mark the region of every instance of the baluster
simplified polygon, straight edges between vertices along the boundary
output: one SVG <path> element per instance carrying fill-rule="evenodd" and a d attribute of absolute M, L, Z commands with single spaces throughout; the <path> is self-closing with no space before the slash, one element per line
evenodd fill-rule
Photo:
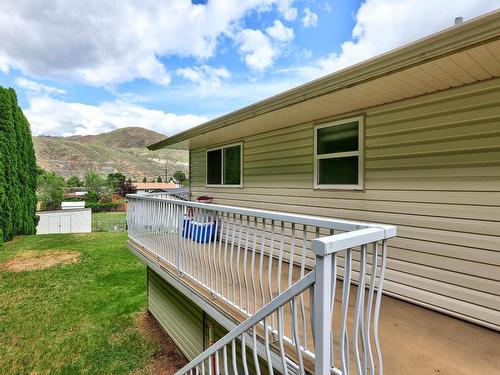
<path fill-rule="evenodd" d="M 293 340 L 295 347 L 298 360 L 299 371 L 300 375 L 305 373 L 302 355 L 302 351 L 300 343 L 300 339 L 298 330 L 297 313 L 295 298 L 296 297 L 292 297 L 291 302 L 291 311 L 292 315 L 291 318 L 293 330 Z"/>
<path fill-rule="evenodd" d="M 376 277 L 378 256 L 378 246 L 377 242 L 373 242 L 373 247 L 372 262 L 370 274 L 370 283 L 367 302 L 365 320 L 364 324 L 366 333 L 365 340 L 366 355 L 368 359 L 368 366 L 370 370 L 370 374 L 373 375 L 375 370 L 372 350 L 371 346 L 370 331 L 371 316 L 373 304 L 373 300 L 375 288 Z"/>
<path fill-rule="evenodd" d="M 240 257 L 241 251 L 242 229 L 242 216 L 240 213 L 239 218 L 239 230 L 238 235 L 237 256 L 236 262 L 237 272 L 237 277 L 239 296 L 239 301 L 237 305 L 242 309 L 243 309 L 242 304 L 242 293 L 241 272 Z"/>
<path fill-rule="evenodd" d="M 364 302 L 365 288 L 366 257 L 366 245 L 362 245 L 360 251 L 360 267 L 359 274 L 357 295 L 354 318 L 353 346 L 355 351 L 356 367 L 359 374 L 365 373 L 365 368 L 362 369 L 361 358 L 359 350 L 359 329 L 361 324 L 361 332 L 363 352 L 365 352 L 364 341 L 365 343 L 364 331 L 362 327 Z"/>
<path fill-rule="evenodd" d="M 233 214 L 232 229 L 231 241 L 230 252 L 230 272 L 232 288 L 232 297 L 231 301 L 236 305 L 236 288 L 234 274 L 234 250 L 235 242 L 236 220 L 236 214 Z M 228 293 L 228 298 L 229 296 L 229 291 Z"/>
<path fill-rule="evenodd" d="M 177 266 L 179 274 L 181 276 L 185 269 L 186 249 L 184 237 L 184 230 L 188 233 L 188 227 L 184 228 L 184 219 L 186 215 L 186 210 L 187 208 L 183 206 L 183 207 L 179 209 L 178 214 L 178 221 L 179 219 L 178 228 L 178 238 L 177 261 Z"/>
<path fill-rule="evenodd" d="M 284 335 L 283 328 L 284 324 L 283 319 L 283 308 L 284 307 L 280 306 L 277 311 L 278 337 L 279 346 L 280 350 L 280 354 L 284 371 L 284 375 L 288 375 L 288 371 L 286 359 L 286 355 L 284 345 Z"/>
<path fill-rule="evenodd" d="M 289 288 L 292 284 L 293 270 L 294 264 L 295 242 L 295 223 L 291 223 L 291 246 L 289 256 L 288 280 L 288 286 Z M 291 325 L 291 332 L 294 332 L 293 320 L 292 319 L 290 323 Z M 291 309 L 291 304 L 290 307 Z"/>
<path fill-rule="evenodd" d="M 263 262 L 265 249 L 266 227 L 266 219 L 262 219 L 261 250 L 260 254 L 259 271 L 259 284 L 262 304 L 261 307 L 265 305 L 265 297 L 262 278 L 263 280 Z"/>
<path fill-rule="evenodd" d="M 201 260 L 200 267 L 201 265 L 202 277 L 201 279 L 203 284 L 208 287 L 208 275 L 207 250 L 207 243 L 212 238 L 210 237 L 211 227 L 208 221 L 208 213 L 206 209 L 203 209 L 202 212 L 203 229 L 202 233 L 203 235 L 201 239 L 202 241 L 202 247 L 201 245 L 202 250 L 200 254 Z"/>
<path fill-rule="evenodd" d="M 250 217 L 246 215 L 246 224 L 245 233 L 246 231 L 245 239 L 243 268 L 244 270 L 244 280 L 245 286 L 246 304 L 245 309 L 248 313 L 250 311 L 249 304 L 249 295 L 250 295 L 249 291 L 247 275 L 248 270 L 247 269 L 247 258 L 248 252 L 249 238 L 250 230 L 249 226 L 250 222 Z"/>
<path fill-rule="evenodd" d="M 221 295 L 223 294 L 222 289 L 222 272 L 221 255 L 223 238 L 224 224 L 224 214 L 225 213 L 221 212 L 221 224 L 220 228 L 221 228 L 219 239 L 218 254 L 218 262 L 216 263 L 218 272 L 216 276 L 218 275 L 218 277 L 216 277 L 216 291 Z"/>
<path fill-rule="evenodd" d="M 244 332 L 241 336 L 241 355 L 244 373 L 244 375 L 249 375 L 248 365 L 247 361 L 246 350 L 246 337 Z"/>
<path fill-rule="evenodd" d="M 342 371 L 348 374 L 349 372 L 349 346 L 347 328 L 347 318 L 349 298 L 351 279 L 352 255 L 352 249 L 347 249 L 345 257 L 344 276 L 343 283 L 342 306 L 341 325 L 340 348 Z"/>
<path fill-rule="evenodd" d="M 253 243 L 252 250 L 251 264 L 251 268 L 250 272 L 252 285 L 253 295 L 254 296 L 253 301 L 253 310 L 250 312 L 254 314 L 257 309 L 257 289 L 255 283 L 255 259 L 256 251 L 257 229 L 257 219 L 258 218 L 254 217 Z"/>
<path fill-rule="evenodd" d="M 331 314 L 330 314 L 332 325 L 333 321 L 335 312 L 335 300 L 336 292 L 337 278 L 338 254 L 333 252 L 332 257 L 332 263 L 331 267 L 332 271 L 331 284 Z M 332 366 L 335 366 L 334 342 L 333 329 L 331 335 L 331 360 Z"/>
<path fill-rule="evenodd" d="M 224 275 L 226 287 L 225 294 L 223 292 L 223 297 L 227 299 L 226 300 L 230 301 L 229 296 L 230 292 L 229 291 L 229 275 L 227 267 L 227 254 L 229 238 L 230 220 L 230 216 L 228 213 L 227 221 L 226 236 L 224 250 Z"/>
<path fill-rule="evenodd" d="M 211 215 L 208 219 L 212 221 L 209 224 L 209 239 L 207 257 L 209 268 L 209 278 L 208 282 L 209 284 L 209 288 L 212 292 L 214 289 L 214 278 L 213 280 L 214 272 L 214 267 L 212 254 L 214 253 L 217 239 L 216 240 L 217 226 L 217 218 L 216 220 L 217 215 L 215 211 L 211 211 Z"/>
<path fill-rule="evenodd" d="M 265 347 L 266 357 L 269 374 L 273 375 L 274 374 L 273 369 L 269 340 L 268 325 L 266 319 L 266 318 L 263 319 L 265 342 Z"/>
<path fill-rule="evenodd" d="M 237 367 L 236 345 L 236 341 L 234 338 L 231 343 L 232 360 L 233 368 L 234 375 L 238 375 L 239 373 Z"/>
<path fill-rule="evenodd" d="M 387 259 L 387 241 L 383 239 L 382 244 L 382 258 L 380 270 L 380 274 L 377 292 L 374 314 L 373 328 L 373 332 L 374 340 L 378 358 L 378 374 L 383 375 L 383 363 L 382 354 L 380 346 L 378 331 L 379 327 L 379 317 L 383 286 L 384 279 Z"/>
<path fill-rule="evenodd" d="M 255 324 L 252 328 L 252 349 L 255 367 L 257 375 L 261 375 L 260 365 L 259 360 L 257 349 L 257 341 L 256 326 Z"/>
<path fill-rule="evenodd" d="M 227 375 L 228 373 L 228 369 L 227 352 L 227 346 L 226 344 L 223 348 L 223 362 L 224 374 Z"/>
<path fill-rule="evenodd" d="M 268 263 L 268 284 L 269 302 L 273 297 L 272 286 L 273 274 L 272 276 L 273 255 L 275 231 L 275 221 L 271 219 L 271 237 L 269 254 Z M 275 318 L 273 314 L 271 322 L 274 331 L 275 329 Z"/>
<path fill-rule="evenodd" d="M 300 293 L 300 305 L 302 321 L 302 330 L 304 346 L 304 350 L 308 351 L 307 334 L 307 324 L 305 308 L 304 297 L 304 293 Z M 301 261 L 300 274 L 300 278 L 303 278 L 305 274 L 306 252 L 307 252 L 307 226 L 305 225 L 303 226 L 302 241 L 302 252 Z"/>

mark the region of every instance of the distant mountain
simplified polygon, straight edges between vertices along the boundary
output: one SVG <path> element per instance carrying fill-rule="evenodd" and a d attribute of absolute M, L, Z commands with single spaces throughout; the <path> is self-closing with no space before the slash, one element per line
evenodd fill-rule
<path fill-rule="evenodd" d="M 66 178 L 72 175 L 83 176 L 87 170 L 93 170 L 104 175 L 119 172 L 141 182 L 144 176 L 149 179 L 160 176 L 165 177 L 165 168 L 171 176 L 175 170 L 187 170 L 188 155 L 186 151 L 174 150 L 168 150 L 148 151 L 146 146 L 166 138 L 163 134 L 139 127 L 128 127 L 96 135 L 62 137 L 44 136 L 34 136 L 33 138 L 38 165 L 47 170 L 53 171 Z"/>
<path fill-rule="evenodd" d="M 110 132 L 95 135 L 75 136 L 66 137 L 67 140 L 90 144 L 94 144 L 116 148 L 142 148 L 167 138 L 165 135 L 154 131 L 139 127 L 127 127 L 125 128 L 117 129 Z"/>

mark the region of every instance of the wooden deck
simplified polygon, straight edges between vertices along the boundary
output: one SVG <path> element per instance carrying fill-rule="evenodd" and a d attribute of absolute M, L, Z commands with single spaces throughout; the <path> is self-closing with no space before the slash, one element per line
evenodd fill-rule
<path fill-rule="evenodd" d="M 500 333 L 435 312 L 388 296 L 383 296 L 380 317 L 380 338 L 384 359 L 385 374 L 451 374 L 458 375 L 472 374 L 493 375 L 500 374 Z M 252 289 L 244 287 L 244 273 L 250 281 L 251 274 L 256 269 L 251 270 L 248 261 L 246 270 L 242 270 L 243 255 L 239 257 L 241 271 L 239 276 L 227 277 L 222 288 L 232 296 L 233 286 L 235 291 L 234 298 L 245 306 L 247 299 L 258 307 L 262 304 L 262 298 L 269 299 L 268 282 L 269 264 L 271 264 L 271 273 L 274 277 L 270 290 L 274 296 L 278 294 L 278 285 L 275 271 L 279 268 L 276 258 L 270 263 L 268 258 L 264 256 L 262 276 L 263 295 L 258 287 L 255 296 Z M 237 322 L 243 321 L 247 316 L 220 298 L 214 298 L 209 290 L 187 276 L 180 279 L 188 286 L 196 291 Z M 129 240 L 130 245 L 177 277 L 176 269 L 133 241 Z M 309 293 L 304 293 L 304 309 L 308 326 L 307 340 L 309 348 L 313 348 L 309 317 L 310 309 Z M 288 286 L 288 264 L 284 262 L 282 266 L 281 283 L 281 291 Z M 197 272 L 201 272 L 202 264 L 207 264 L 205 259 L 198 253 L 189 266 L 198 267 Z M 291 336 L 290 309 L 285 309 L 285 335 Z M 355 307 L 356 286 L 352 286 L 349 308 Z M 339 280 L 335 298 L 340 310 L 341 298 L 341 283 Z M 300 274 L 300 268 L 295 265 L 292 269 L 292 280 L 296 280 Z M 237 256 L 233 254 L 233 267 L 237 269 Z M 334 329 L 339 322 L 339 313 L 334 318 Z M 354 359 L 351 355 L 351 370 L 355 372 Z M 352 313 L 349 317 L 349 329 L 351 329 L 353 321 Z M 207 284 L 209 273 L 205 272 Z M 334 344 L 338 348 L 338 338 Z M 334 355 L 339 359 L 337 351 Z M 229 271 L 229 261 L 226 265 Z"/>

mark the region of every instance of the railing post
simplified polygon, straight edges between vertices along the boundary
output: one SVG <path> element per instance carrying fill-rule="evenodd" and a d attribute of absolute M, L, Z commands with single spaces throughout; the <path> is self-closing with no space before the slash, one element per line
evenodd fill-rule
<path fill-rule="evenodd" d="M 332 254 L 322 255 L 316 254 L 316 264 L 315 268 L 316 276 L 316 281 L 314 289 L 314 336 L 315 358 L 315 375 L 329 375 L 331 370 L 331 331 L 332 327 L 331 316 L 331 302 L 332 294 L 331 290 L 332 266 Z M 313 250 L 314 248 L 314 241 L 313 242 Z"/>

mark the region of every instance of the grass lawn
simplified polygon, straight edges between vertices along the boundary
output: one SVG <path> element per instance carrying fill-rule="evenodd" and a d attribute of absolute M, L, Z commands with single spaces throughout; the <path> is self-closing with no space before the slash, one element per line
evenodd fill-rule
<path fill-rule="evenodd" d="M 104 212 L 100 213 L 92 213 L 92 232 L 103 231 L 125 231 L 126 216 L 126 212 Z"/>
<path fill-rule="evenodd" d="M 15 273 L 0 269 L 0 374 L 119 374 L 128 373 L 141 374 L 158 348 L 137 330 L 136 315 L 146 307 L 146 268 L 125 246 L 127 233 L 103 233 L 32 236 L 20 237 L 0 247 L 0 264 L 28 251 L 38 254 L 55 250 L 78 251 L 82 255 L 77 263 L 38 270 Z"/>

